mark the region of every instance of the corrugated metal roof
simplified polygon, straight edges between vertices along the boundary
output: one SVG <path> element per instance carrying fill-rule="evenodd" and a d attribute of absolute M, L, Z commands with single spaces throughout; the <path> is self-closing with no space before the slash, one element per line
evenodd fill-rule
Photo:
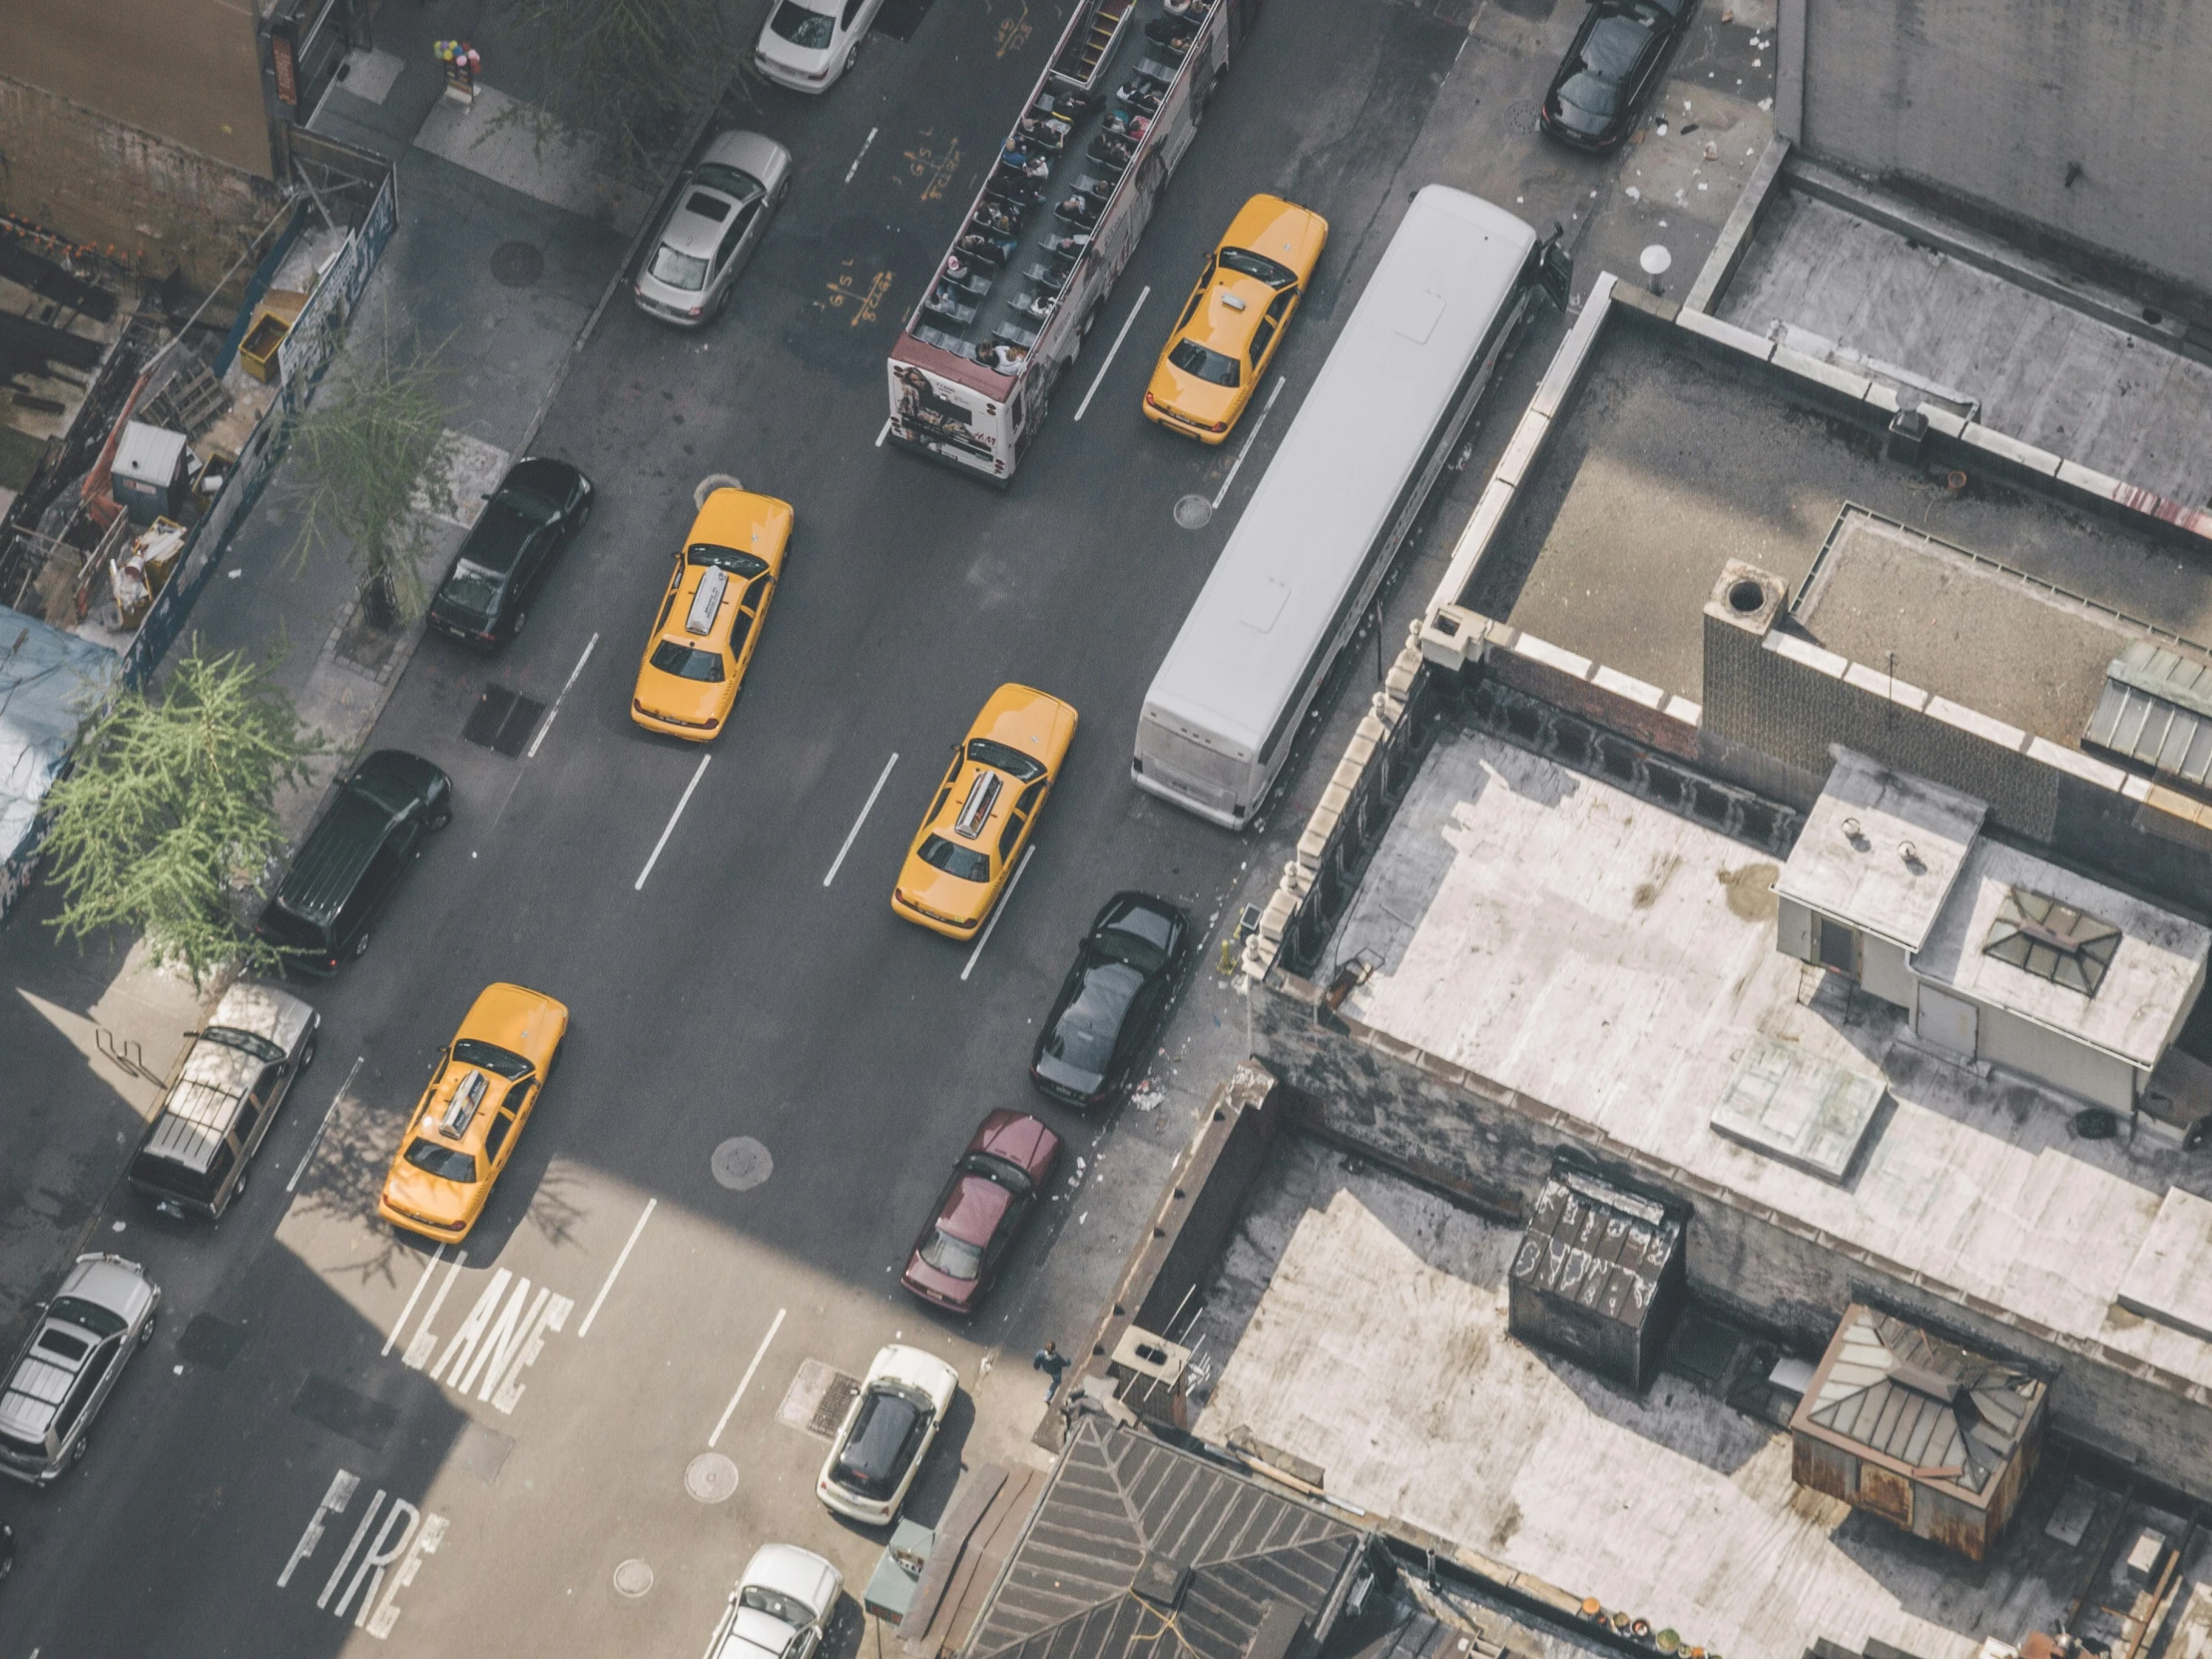
<path fill-rule="evenodd" d="M 2085 731 L 2084 742 L 2203 789 L 2212 786 L 2212 667 L 2140 640 L 2109 665 L 2104 691 Z"/>
<path fill-rule="evenodd" d="M 2045 1384 L 2013 1368 L 1942 1341 L 1902 1320 L 1860 1305 L 1851 1308 L 1832 1342 L 1818 1394 L 1801 1407 L 1807 1418 L 1861 1448 L 1900 1463 L 1929 1479 L 1945 1480 L 1976 1493 L 1984 1491 L 2016 1452 Z"/>
<path fill-rule="evenodd" d="M 1589 1175 L 1561 1170 L 1553 1174 L 1538 1195 L 1511 1271 L 1512 1277 L 1542 1294 L 1568 1301 L 1619 1324 L 1639 1328 L 1647 1316 L 1663 1272 L 1682 1240 L 1681 1222 L 1659 1204 Z"/>
<path fill-rule="evenodd" d="M 1293 1604 L 1318 1625 L 1362 1548 L 1364 1534 L 1320 1509 L 1271 1492 L 1250 1478 L 1094 1416 L 1079 1419 L 1035 1513 L 967 1646 L 968 1659 L 1242 1659 L 1272 1604 Z M 1162 1608 L 1134 1593 L 1147 1562 L 1191 1570 L 1176 1604 Z"/>

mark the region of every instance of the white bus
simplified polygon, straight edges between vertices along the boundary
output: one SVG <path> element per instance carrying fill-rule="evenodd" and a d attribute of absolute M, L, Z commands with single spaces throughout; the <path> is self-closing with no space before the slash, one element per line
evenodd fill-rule
<path fill-rule="evenodd" d="M 1471 195 L 1433 184 L 1417 193 L 1149 689 L 1138 725 L 1131 776 L 1139 787 L 1226 828 L 1243 829 L 1259 811 L 1296 740 L 1303 717 L 1361 619 L 1456 443 L 1514 327 L 1539 286 L 1564 305 L 1569 270 L 1556 236 L 1544 243 L 1517 217 Z"/>

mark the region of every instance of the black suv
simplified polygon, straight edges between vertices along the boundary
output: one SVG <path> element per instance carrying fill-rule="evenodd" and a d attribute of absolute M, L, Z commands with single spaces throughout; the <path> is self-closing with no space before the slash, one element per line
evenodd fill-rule
<path fill-rule="evenodd" d="M 425 838 L 451 822 L 451 782 L 436 765 L 410 754 L 388 749 L 368 755 L 341 784 L 334 801 L 301 847 L 283 881 L 257 924 L 257 935 L 282 952 L 284 969 L 322 977 L 335 971 L 344 957 L 362 955 L 369 941 L 369 922 L 389 893 L 403 864 L 421 851 Z"/>
<path fill-rule="evenodd" d="M 566 462 L 546 457 L 528 457 L 514 464 L 486 503 L 431 602 L 427 620 L 434 629 L 479 649 L 492 649 L 522 632 L 527 600 L 560 548 L 588 520 L 594 488 L 582 472 Z"/>

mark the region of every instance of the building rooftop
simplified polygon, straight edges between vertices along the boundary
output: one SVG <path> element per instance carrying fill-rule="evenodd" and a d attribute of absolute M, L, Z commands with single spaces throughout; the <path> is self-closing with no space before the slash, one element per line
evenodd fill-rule
<path fill-rule="evenodd" d="M 2088 514 L 2060 500 L 1979 475 L 1951 491 L 1946 472 L 1886 458 L 1880 430 L 1808 407 L 1775 372 L 1717 360 L 1684 330 L 1612 320 L 1598 334 L 1579 385 L 1560 409 L 1459 603 L 1668 693 L 1703 700 L 1703 606 L 1732 558 L 1778 575 L 1800 600 L 1793 622 L 1832 652 L 2076 749 L 2103 691 L 2105 667 L 2139 637 L 2212 660 L 2194 641 L 2212 641 L 2212 568 L 2179 556 L 2148 517 Z"/>
<path fill-rule="evenodd" d="M 1657 1168 L 1673 1168 L 1954 1294 L 1973 1296 L 2079 1343 L 2212 1385 L 2212 1345 L 2190 1331 L 2115 1310 L 2116 1299 L 2170 1187 L 2212 1193 L 2212 1171 L 2173 1143 L 2148 1134 L 2098 1142 L 2072 1133 L 2079 1101 L 2016 1076 L 1957 1064 L 1915 1037 L 1902 1013 L 1778 952 L 1771 855 L 1636 796 L 1483 733 L 1446 731 L 1424 759 L 1324 954 L 1317 980 L 1358 955 L 1374 969 L 1341 1006 L 1344 1019 L 1532 1099 Z M 1719 1131 L 1712 1120 L 1750 1063 L 1777 1052 L 1862 1086 L 1835 1169 Z M 1972 938 L 1984 880 L 2016 870 L 2009 849 L 1991 845 L 1957 929 Z M 2115 919 L 2152 940 L 2169 936 L 2119 895 L 2096 894 Z M 2193 1272 L 2212 1276 L 2212 1239 L 2200 1235 L 2185 1251 Z M 2141 990 L 2112 998 L 2119 1042 Z M 1849 1092 L 1825 1083 L 1814 1095 L 1848 1101 Z M 1941 930 L 1926 952 L 1942 957 Z M 1888 1095 L 1885 1114 L 1862 1109 Z"/>
<path fill-rule="evenodd" d="M 1979 831 L 1988 808 L 1970 796 L 1892 770 L 1848 750 L 1837 749 L 1834 766 L 1774 888 L 1775 893 L 1915 951 L 1925 942 Z"/>

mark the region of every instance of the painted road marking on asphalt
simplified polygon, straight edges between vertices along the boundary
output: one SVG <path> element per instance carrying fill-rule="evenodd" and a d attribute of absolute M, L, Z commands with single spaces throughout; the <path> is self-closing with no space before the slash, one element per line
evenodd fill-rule
<path fill-rule="evenodd" d="M 712 753 L 701 755 L 700 763 L 634 884 L 634 890 L 641 891 L 712 759 Z"/>
<path fill-rule="evenodd" d="M 345 1080 L 333 1096 L 331 1103 L 286 1185 L 287 1194 L 294 1192 L 300 1177 L 315 1153 L 340 1102 L 345 1096 L 363 1062 L 363 1056 L 357 1056 Z"/>
<path fill-rule="evenodd" d="M 1212 503 L 1212 507 L 1218 511 L 1275 404 L 1286 384 L 1286 377 L 1279 375 L 1263 409 L 1245 440 Z"/>
<path fill-rule="evenodd" d="M 824 879 L 823 885 L 826 889 L 830 885 L 879 796 L 899 756 L 894 751 L 890 756 Z"/>
<path fill-rule="evenodd" d="M 891 419 L 887 417 L 879 431 L 877 437 L 874 441 L 874 447 L 881 447 L 891 428 Z"/>
<path fill-rule="evenodd" d="M 496 1272 L 428 1375 L 463 1394 L 475 1391 L 477 1399 L 491 1403 L 504 1414 L 511 1412 L 525 1390 L 520 1376 L 541 1356 L 546 1335 L 562 1332 L 575 1303 L 540 1284 L 533 1302 L 531 1281 L 501 1267 Z"/>
<path fill-rule="evenodd" d="M 780 1308 L 729 1402 L 710 1436 L 709 1448 L 716 1446 L 786 1318 L 786 1310 Z"/>
<path fill-rule="evenodd" d="M 1114 342 L 1073 418 L 1080 422 L 1114 360 L 1150 291 L 1149 284 L 1143 288 L 1116 336 Z"/>
<path fill-rule="evenodd" d="M 436 1339 L 432 1329 L 444 1302 L 467 1259 L 467 1250 L 458 1251 L 449 1266 L 446 1277 L 435 1294 L 414 1338 L 403 1353 L 403 1364 L 411 1369 L 422 1370 L 435 1350 Z"/>
<path fill-rule="evenodd" d="M 525 759 L 534 759 L 539 747 L 559 713 L 562 701 L 581 675 L 600 637 L 596 631 L 589 640 L 571 674 L 542 721 L 525 754 Z"/>
<path fill-rule="evenodd" d="M 993 910 L 960 976 L 962 982 L 967 981 L 992 933 L 999 918 L 1008 906 L 1028 863 L 1036 850 L 1036 843 L 1032 841 L 1025 849 L 1004 893 Z"/>
<path fill-rule="evenodd" d="M 877 135 L 878 129 L 872 126 L 859 151 L 848 168 L 843 183 L 849 185 L 856 173 L 857 168 Z"/>
<path fill-rule="evenodd" d="M 422 1273 L 407 1299 L 380 1352 L 380 1357 L 388 1356 L 411 1315 L 422 1292 L 437 1268 L 446 1247 L 440 1242 L 434 1255 L 426 1263 Z"/>
<path fill-rule="evenodd" d="M 378 1487 L 316 1601 L 316 1606 L 351 1624 L 379 1640 L 386 1639 L 403 1610 L 396 1604 L 399 1591 L 415 1580 L 423 1557 L 437 1552 L 448 1531 L 448 1520 Z M 339 1468 L 276 1581 L 278 1589 L 286 1587 L 295 1569 L 316 1550 L 324 1534 L 326 1517 L 345 1513 L 361 1481 L 357 1475 Z M 334 1607 L 329 1604 L 343 1581 L 344 1587 Z M 385 1574 L 396 1565 L 386 1589 Z M 356 1595 L 360 1597 L 357 1612 L 351 1612 Z"/>
<path fill-rule="evenodd" d="M 648 1200 L 623 1248 L 601 1287 L 578 1332 L 579 1341 L 587 1336 L 597 1315 L 627 1262 L 647 1223 L 657 1206 L 657 1197 Z"/>

